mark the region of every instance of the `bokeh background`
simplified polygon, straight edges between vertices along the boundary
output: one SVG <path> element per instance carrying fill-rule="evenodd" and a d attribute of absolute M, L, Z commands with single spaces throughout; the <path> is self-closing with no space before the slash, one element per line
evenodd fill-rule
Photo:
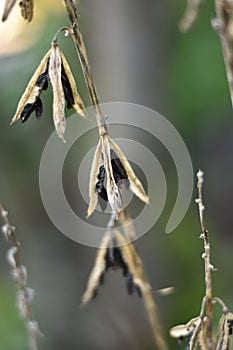
<path fill-rule="evenodd" d="M 213 274 L 214 295 L 221 297 L 233 311 L 232 286 L 232 237 L 233 217 L 232 176 L 233 116 L 219 40 L 211 28 L 210 21 L 214 16 L 213 3 L 204 2 L 198 21 L 188 34 L 180 34 L 177 25 L 186 5 L 185 1 L 159 0 L 86 0 L 79 3 L 80 20 L 96 84 L 101 102 L 121 101 L 137 103 L 154 109 L 171 121 L 183 138 L 189 150 L 195 172 L 200 167 L 205 171 L 205 184 L 206 222 L 209 229 L 212 245 L 212 262 L 219 270 Z M 0 101 L 1 111 L 0 134 L 0 199 L 9 211 L 11 221 L 17 228 L 17 235 L 20 240 L 24 264 L 28 267 L 29 284 L 36 292 L 34 310 L 44 336 L 42 340 L 42 349 L 70 350 L 79 349 L 101 350 L 110 349 L 153 349 L 153 341 L 142 301 L 135 296 L 128 296 L 121 272 L 108 272 L 105 285 L 101 288 L 97 299 L 83 309 L 79 306 L 88 276 L 93 264 L 96 250 L 71 241 L 59 232 L 49 220 L 41 202 L 38 180 L 39 165 L 44 146 L 53 129 L 51 114 L 51 92 L 43 93 L 44 114 L 40 122 L 33 115 L 26 124 L 9 125 L 20 97 L 42 57 L 49 48 L 56 29 L 68 25 L 65 9 L 60 0 L 35 1 L 35 18 L 29 26 L 22 21 L 17 5 L 7 22 L 0 25 Z M 175 341 L 169 338 L 168 331 L 170 327 L 187 321 L 198 314 L 204 291 L 204 275 L 202 258 L 203 244 L 199 238 L 200 230 L 197 208 L 195 204 L 196 188 L 187 214 L 182 222 L 172 234 L 165 234 L 165 227 L 176 197 L 177 189 L 177 177 L 175 167 L 162 145 L 156 144 L 155 150 L 166 174 L 168 185 L 168 195 L 165 210 L 156 225 L 136 243 L 142 258 L 159 306 L 160 318 L 171 350 L 176 348 Z M 27 350 L 27 335 L 23 321 L 19 318 L 16 306 L 16 288 L 11 278 L 5 256 L 9 245 L 2 237 L 0 248 L 0 348 L 6 350 Z M 79 86 L 79 90 L 87 107 L 90 102 L 72 41 L 61 36 L 60 42 L 69 61 Z M 67 167 L 67 190 L 75 188 L 76 174 L 70 161 Z M 156 289 L 175 285 L 175 293 L 166 297 L 157 296 Z"/>

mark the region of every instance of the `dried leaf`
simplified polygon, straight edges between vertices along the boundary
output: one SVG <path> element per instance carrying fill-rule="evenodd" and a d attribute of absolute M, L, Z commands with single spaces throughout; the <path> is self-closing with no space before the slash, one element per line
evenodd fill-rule
<path fill-rule="evenodd" d="M 88 209 L 87 213 L 87 217 L 88 217 L 92 214 L 96 207 L 98 202 L 98 199 L 97 194 L 95 190 L 96 186 L 97 177 L 99 169 L 100 166 L 103 161 L 102 162 L 101 153 L 102 147 L 101 140 L 99 140 L 94 156 L 93 160 L 90 174 L 89 189 L 89 196 L 90 200 Z"/>
<path fill-rule="evenodd" d="M 92 270 L 89 277 L 86 290 L 82 298 L 82 305 L 84 305 L 88 303 L 95 295 L 98 287 L 101 282 L 101 277 L 105 271 L 106 267 L 106 262 L 105 258 L 107 253 L 108 247 L 111 241 L 111 237 L 107 232 L 103 237 L 101 241 L 101 244 L 97 254 L 93 269 Z"/>
<path fill-rule="evenodd" d="M 25 122 L 36 107 L 34 105 L 42 90 L 47 89 L 47 71 L 49 58 L 51 53 L 51 48 L 46 54 L 41 61 L 39 66 L 29 82 L 27 87 L 18 104 L 16 112 L 10 124 L 12 124 L 20 119 Z"/>
<path fill-rule="evenodd" d="M 67 89 L 68 96 L 66 97 L 68 102 L 68 109 L 70 103 L 70 107 L 74 108 L 79 115 L 83 117 L 87 116 L 86 115 L 84 107 L 84 105 L 79 94 L 78 95 L 76 84 L 68 63 L 63 53 L 61 52 L 60 51 L 62 62 L 62 68 L 64 69 L 62 78 L 63 80 L 63 87 L 65 95 L 66 95 L 65 89 Z"/>
<path fill-rule="evenodd" d="M 65 110 L 65 98 L 61 78 L 62 64 L 60 50 L 56 42 L 53 42 L 51 52 L 49 63 L 49 76 L 53 91 L 53 117 L 55 129 L 59 137 L 65 142 L 64 136 L 66 127 Z"/>
<path fill-rule="evenodd" d="M 2 20 L 3 22 L 6 21 L 9 15 L 17 0 L 6 0 L 5 3 L 3 13 Z"/>
<path fill-rule="evenodd" d="M 135 195 L 140 198 L 143 202 L 148 203 L 149 203 L 149 199 L 141 183 L 137 177 L 136 176 L 131 166 L 123 153 L 120 149 L 118 145 L 110 138 L 108 138 L 111 149 L 115 152 L 117 156 L 120 160 L 128 176 L 128 177 L 130 184 L 130 188 Z"/>
<path fill-rule="evenodd" d="M 21 0 L 19 3 L 20 8 L 21 10 L 21 14 L 23 18 L 29 22 L 31 22 L 33 17 L 33 0 Z"/>

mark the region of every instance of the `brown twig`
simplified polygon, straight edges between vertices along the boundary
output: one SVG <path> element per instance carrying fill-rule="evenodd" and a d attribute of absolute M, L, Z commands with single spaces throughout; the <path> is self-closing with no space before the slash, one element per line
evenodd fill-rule
<path fill-rule="evenodd" d="M 31 349 L 38 350 L 40 349 L 40 343 L 39 341 L 41 334 L 38 323 L 34 317 L 31 304 L 33 300 L 34 294 L 34 290 L 27 286 L 27 272 L 26 268 L 22 264 L 20 249 L 20 244 L 17 239 L 15 233 L 15 227 L 10 224 L 8 217 L 8 213 L 0 202 L 0 215 L 3 222 L 2 231 L 6 238 L 9 242 L 11 246 L 7 254 L 7 259 L 10 266 L 12 270 L 12 275 L 17 284 L 18 288 L 18 301 L 17 305 L 21 316 L 26 322 L 27 327 L 30 338 Z"/>
<path fill-rule="evenodd" d="M 203 202 L 203 198 L 202 193 L 204 178 L 204 174 L 200 169 L 197 174 L 197 178 L 198 180 L 197 184 L 198 192 L 198 197 L 196 200 L 197 205 L 198 203 L 200 221 L 202 233 L 200 237 L 203 239 L 204 245 L 204 254 L 203 254 L 205 269 L 205 281 L 206 289 L 205 298 L 206 304 L 207 326 L 207 338 L 209 349 L 212 349 L 213 344 L 212 337 L 212 322 L 213 318 L 212 301 L 212 285 L 211 274 L 213 267 L 210 261 L 210 246 L 208 230 L 206 229 L 204 219 L 204 210 L 205 208 Z"/>
<path fill-rule="evenodd" d="M 65 5 L 71 25 L 73 32 L 72 37 L 78 54 L 83 71 L 85 79 L 89 92 L 92 103 L 95 110 L 96 117 L 100 135 L 103 135 L 107 133 L 107 129 L 105 123 L 103 123 L 103 119 L 99 104 L 99 100 L 94 82 L 90 66 L 88 59 L 86 50 L 82 35 L 79 24 L 78 13 L 75 2 L 72 0 L 64 0 Z"/>

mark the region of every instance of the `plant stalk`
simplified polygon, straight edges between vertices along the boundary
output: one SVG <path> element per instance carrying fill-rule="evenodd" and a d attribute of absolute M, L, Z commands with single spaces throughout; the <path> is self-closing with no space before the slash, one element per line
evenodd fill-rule
<path fill-rule="evenodd" d="M 72 36 L 75 46 L 77 52 L 79 57 L 87 87 L 89 91 L 90 96 L 95 112 L 98 127 L 100 136 L 107 134 L 107 129 L 102 116 L 101 110 L 99 104 L 99 100 L 93 78 L 85 46 L 84 42 L 80 28 L 78 17 L 78 12 L 74 0 L 64 0 L 67 12 L 70 22 L 73 33 Z"/>

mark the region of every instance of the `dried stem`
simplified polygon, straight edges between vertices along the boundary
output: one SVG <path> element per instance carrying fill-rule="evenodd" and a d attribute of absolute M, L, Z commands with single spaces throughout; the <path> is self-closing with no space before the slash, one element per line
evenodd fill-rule
<path fill-rule="evenodd" d="M 74 0 L 64 0 L 65 5 L 71 25 L 73 32 L 72 39 L 73 37 L 74 42 L 81 64 L 85 79 L 89 92 L 92 103 L 94 107 L 98 126 L 100 135 L 103 135 L 107 133 L 107 129 L 105 123 L 103 123 L 103 119 L 99 104 L 99 101 L 92 74 L 90 66 L 88 59 L 86 50 L 82 35 L 79 24 L 78 18 L 78 14 L 76 6 Z"/>
<path fill-rule="evenodd" d="M 218 34 L 220 39 L 224 59 L 227 78 L 229 87 L 232 106 L 233 108 L 233 63 L 232 56 L 233 58 L 232 51 L 231 40 L 228 31 L 228 21 L 229 15 L 228 15 L 226 10 L 226 6 L 231 6 L 232 8 L 232 4 L 226 0 L 225 1 L 219 0 L 215 0 L 215 4 L 216 18 L 212 21 L 212 25 L 215 30 Z"/>
<path fill-rule="evenodd" d="M 11 246 L 9 250 L 7 255 L 9 264 L 12 269 L 12 273 L 13 277 L 17 284 L 18 288 L 18 306 L 21 316 L 25 319 L 28 331 L 30 337 L 30 341 L 31 349 L 38 350 L 40 349 L 40 345 L 39 340 L 41 335 L 38 324 L 34 317 L 31 304 L 33 300 L 34 291 L 27 286 L 27 272 L 26 268 L 22 264 L 20 249 L 20 244 L 17 240 L 15 233 L 15 227 L 10 224 L 8 217 L 8 213 L 0 202 L 0 215 L 3 222 L 2 231 L 6 237 Z"/>
<path fill-rule="evenodd" d="M 213 318 L 212 301 L 212 287 L 211 274 L 213 267 L 210 261 L 210 246 L 208 230 L 206 229 L 204 219 L 204 207 L 202 193 L 204 178 L 204 174 L 200 169 L 197 174 L 197 178 L 198 180 L 197 184 L 198 192 L 198 199 L 196 199 L 196 203 L 198 204 L 200 221 L 202 233 L 200 237 L 203 239 L 204 245 L 204 254 L 205 276 L 206 293 L 205 296 L 206 305 L 207 325 L 207 340 L 210 350 L 213 346 L 212 335 L 212 322 Z"/>

